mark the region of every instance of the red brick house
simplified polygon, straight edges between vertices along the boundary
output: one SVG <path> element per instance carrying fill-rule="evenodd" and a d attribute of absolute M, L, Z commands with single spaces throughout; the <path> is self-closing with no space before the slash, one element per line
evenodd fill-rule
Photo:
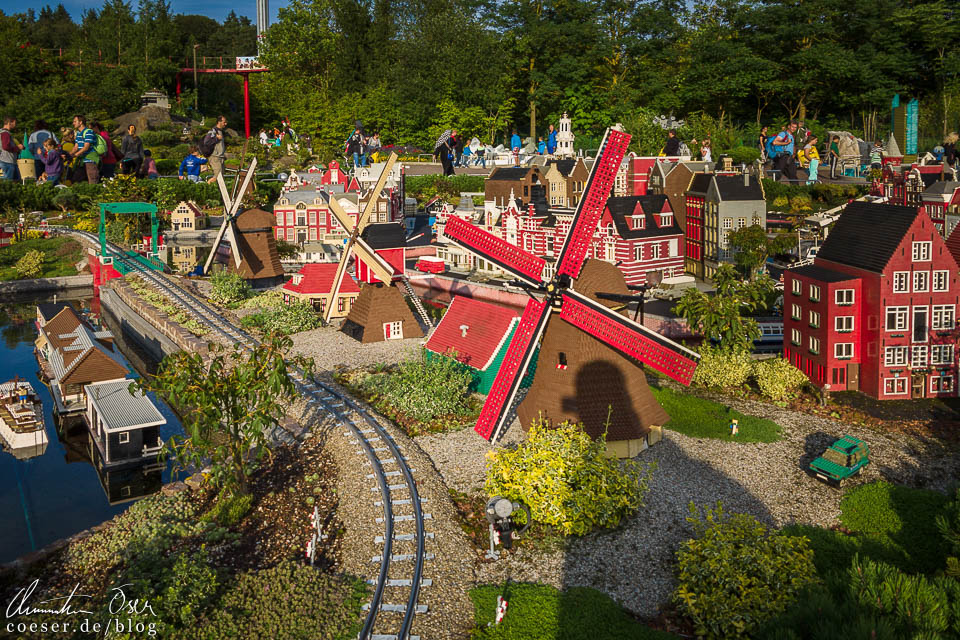
<path fill-rule="evenodd" d="M 952 233 L 960 217 L 960 182 L 940 180 L 924 189 L 920 196 L 924 210 L 928 214 L 942 236 L 947 237 Z"/>
<path fill-rule="evenodd" d="M 784 276 L 784 355 L 816 385 L 827 390 L 858 390 L 879 400 L 957 396 L 956 309 L 960 295 L 957 263 L 928 215 L 916 207 L 854 202 L 848 205 L 818 253 L 813 265 L 787 270 Z"/>

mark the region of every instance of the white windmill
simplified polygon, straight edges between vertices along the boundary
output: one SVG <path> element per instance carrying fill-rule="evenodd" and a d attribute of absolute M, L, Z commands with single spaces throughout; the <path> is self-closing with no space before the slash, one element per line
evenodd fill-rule
<path fill-rule="evenodd" d="M 238 193 L 231 197 L 221 171 L 217 176 L 217 182 L 224 204 L 224 218 L 202 272 L 207 274 L 216 256 L 218 250 L 224 239 L 228 242 L 237 268 L 239 269 L 242 263 L 242 257 L 237 240 L 237 235 L 235 224 L 243 198 L 246 193 L 253 178 L 257 162 L 254 157 L 243 178 L 242 185 Z"/>

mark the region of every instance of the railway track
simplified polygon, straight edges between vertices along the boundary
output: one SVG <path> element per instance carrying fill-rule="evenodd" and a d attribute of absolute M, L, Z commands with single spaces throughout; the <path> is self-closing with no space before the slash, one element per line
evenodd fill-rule
<path fill-rule="evenodd" d="M 383 545 L 379 556 L 371 557 L 371 563 L 379 565 L 377 577 L 368 581 L 374 588 L 373 598 L 364 607 L 366 615 L 358 640 L 419 640 L 419 636 L 409 635 L 415 615 L 427 613 L 428 606 L 419 602 L 421 588 L 431 586 L 433 581 L 423 577 L 424 562 L 434 557 L 425 551 L 425 540 L 434 536 L 425 531 L 425 521 L 432 519 L 431 514 L 424 512 L 415 477 L 400 448 L 387 430 L 367 408 L 331 384 L 306 375 L 299 367 L 291 367 L 291 376 L 306 399 L 308 408 L 320 422 L 331 418 L 338 432 L 360 447 L 355 453 L 364 457 L 372 472 L 365 476 L 374 483 L 371 492 L 380 495 L 374 506 L 382 508 L 383 517 L 376 520 L 383 529 L 383 535 L 375 538 L 374 545 Z M 127 258 L 118 246 L 107 244 L 113 260 L 122 263 L 158 289 L 174 304 L 189 313 L 229 344 L 240 344 L 246 351 L 254 348 L 260 341 L 224 318 L 216 309 L 159 273 L 146 268 L 138 262 Z M 294 434 L 278 426 L 269 436 L 273 442 L 296 445 L 307 436 L 308 428 Z M 395 542 L 413 543 L 414 553 L 395 553 Z M 100 239 L 93 233 L 69 231 L 97 244 Z M 398 506 L 413 513 L 397 515 Z"/>

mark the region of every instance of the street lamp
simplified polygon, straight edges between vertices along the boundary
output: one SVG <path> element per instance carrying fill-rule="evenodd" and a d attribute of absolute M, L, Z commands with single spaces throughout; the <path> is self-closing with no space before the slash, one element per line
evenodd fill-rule
<path fill-rule="evenodd" d="M 195 91 L 195 111 L 198 111 L 198 91 L 197 68 L 196 58 L 197 54 L 197 48 L 199 47 L 199 43 L 195 43 L 193 46 L 193 71 Z"/>
<path fill-rule="evenodd" d="M 646 272 L 646 282 L 641 285 L 626 285 L 629 290 L 638 292 L 638 294 L 630 295 L 611 293 L 597 293 L 597 298 L 628 303 L 636 301 L 638 305 L 634 315 L 634 321 L 637 321 L 638 315 L 641 326 L 644 322 L 644 309 L 645 295 L 650 289 L 655 288 L 661 284 L 663 277 L 663 272 L 659 270 Z"/>

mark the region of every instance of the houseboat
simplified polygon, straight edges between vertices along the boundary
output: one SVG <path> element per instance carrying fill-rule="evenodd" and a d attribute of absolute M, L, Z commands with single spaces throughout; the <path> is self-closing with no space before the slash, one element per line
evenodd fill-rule
<path fill-rule="evenodd" d="M 0 384 L 0 434 L 7 448 L 19 459 L 25 459 L 41 455 L 45 452 L 48 442 L 41 399 L 31 385 L 25 381 L 17 379 Z"/>
<path fill-rule="evenodd" d="M 84 386 L 85 416 L 93 444 L 96 448 L 95 457 L 98 468 L 110 468 L 139 463 L 156 458 L 163 445 L 158 429 L 167 421 L 150 399 L 141 391 L 131 388 L 134 380 L 124 379 L 90 384 Z"/>

